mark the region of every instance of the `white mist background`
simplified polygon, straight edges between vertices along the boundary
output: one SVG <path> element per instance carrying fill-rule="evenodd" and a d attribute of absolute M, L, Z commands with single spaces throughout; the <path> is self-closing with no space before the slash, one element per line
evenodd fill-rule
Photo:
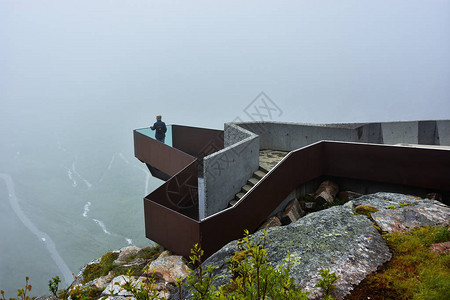
<path fill-rule="evenodd" d="M 283 114 L 270 117 L 274 121 L 317 123 L 450 119 L 450 1 L 152 1 L 148 0 L 122 1 L 64 1 L 0 0 L 0 172 L 13 179 L 16 201 L 26 218 L 55 243 L 56 250 L 72 272 L 77 273 L 82 265 L 108 251 L 128 245 L 129 240 L 142 247 L 152 243 L 144 238 L 142 198 L 162 183 L 150 177 L 144 165 L 133 157 L 132 129 L 151 126 L 157 113 L 168 123 L 222 129 L 223 123 L 238 119 L 250 121 L 243 110 L 263 91 L 281 110 Z M 0 183 L 0 286 L 11 298 L 23 284 L 25 276 L 30 276 L 34 295 L 46 293 L 48 280 L 54 276 L 63 276 L 51 257 L 48 246 L 21 221 L 13 207 L 11 192 L 3 178 Z"/>

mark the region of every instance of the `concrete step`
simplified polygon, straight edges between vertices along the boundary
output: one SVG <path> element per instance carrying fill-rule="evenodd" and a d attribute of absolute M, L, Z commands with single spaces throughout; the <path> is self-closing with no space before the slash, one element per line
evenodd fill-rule
<path fill-rule="evenodd" d="M 267 173 L 271 170 L 265 166 L 260 165 L 259 168 L 259 170 L 263 171 L 263 172 Z"/>
<path fill-rule="evenodd" d="M 241 191 L 246 193 L 247 192 L 252 188 L 252 186 L 247 184 L 245 185 L 241 188 Z"/>
<path fill-rule="evenodd" d="M 235 195 L 235 199 L 231 200 L 229 204 L 230 207 L 235 205 L 237 201 L 239 201 L 252 187 L 258 183 L 260 179 L 266 175 L 267 173 L 268 172 L 261 168 L 259 169 L 253 173 L 253 177 L 248 180 L 246 185 L 242 187 L 240 192 Z"/>
<path fill-rule="evenodd" d="M 263 172 L 262 170 L 258 170 L 253 173 L 253 177 L 255 177 L 259 179 L 263 178 L 267 173 L 268 172 Z"/>
<path fill-rule="evenodd" d="M 236 194 L 235 198 L 236 200 L 240 200 L 245 194 L 245 193 L 240 192 Z"/>
<path fill-rule="evenodd" d="M 253 186 L 258 182 L 259 182 L 259 179 L 255 178 L 251 177 L 253 178 L 250 178 L 247 182 L 247 184 Z"/>
<path fill-rule="evenodd" d="M 239 200 L 232 200 L 229 202 L 229 206 L 231 207 L 235 205 L 238 201 Z"/>

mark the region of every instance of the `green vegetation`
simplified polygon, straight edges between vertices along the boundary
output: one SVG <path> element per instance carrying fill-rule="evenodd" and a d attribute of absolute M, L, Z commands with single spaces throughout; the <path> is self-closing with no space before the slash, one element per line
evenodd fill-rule
<path fill-rule="evenodd" d="M 330 270 L 326 269 L 321 269 L 320 271 L 320 275 L 321 277 L 316 285 L 316 287 L 318 287 L 322 289 L 325 295 L 324 299 L 328 300 L 332 300 L 333 299 L 330 294 L 337 288 L 334 284 L 337 279 L 341 278 L 334 273 L 330 273 Z"/>
<path fill-rule="evenodd" d="M 370 218 L 371 218 L 371 213 L 379 211 L 378 210 L 378 209 L 374 207 L 366 205 L 358 205 L 354 210 L 356 214 L 359 214 L 364 215 Z"/>
<path fill-rule="evenodd" d="M 118 276 L 126 273 L 131 269 L 129 268 L 124 269 L 124 268 L 113 263 L 118 257 L 120 253 L 109 252 L 104 255 L 101 259 L 99 263 L 87 265 L 83 273 L 83 283 L 86 283 L 94 279 L 99 277 L 108 275 L 109 272 L 112 272 L 114 276 Z M 135 255 L 131 255 L 127 258 L 126 262 L 130 262 L 138 258 L 149 259 L 155 258 L 160 253 L 160 249 L 159 245 L 154 247 L 147 247 L 142 249 Z M 143 272 L 142 268 L 138 265 L 130 270 L 137 276 L 141 275 Z"/>
<path fill-rule="evenodd" d="M 370 275 L 356 288 L 349 299 L 359 299 L 365 295 L 384 295 L 386 299 L 450 299 L 450 254 L 437 254 L 430 252 L 429 246 L 435 243 L 445 242 L 450 240 L 450 232 L 448 227 L 421 227 L 412 229 L 409 233 L 401 233 L 385 234 L 384 236 L 393 254 L 392 260 L 383 266 L 382 270 L 375 274 Z"/>
<path fill-rule="evenodd" d="M 48 284 L 49 290 L 54 296 L 57 296 L 58 286 L 61 281 L 59 277 L 57 276 L 55 277 L 53 277 L 52 280 L 50 280 Z"/>
<path fill-rule="evenodd" d="M 27 295 L 27 291 L 30 292 L 32 288 L 32 287 L 29 283 L 29 277 L 26 277 L 25 280 L 25 287 L 17 290 L 17 300 L 29 300 L 33 299 L 28 296 Z M 6 300 L 5 296 L 5 292 L 2 290 L 0 291 L 1 297 L 0 299 L 5 300 Z M 12 297 L 11 299 L 13 299 Z"/>
<path fill-rule="evenodd" d="M 139 284 L 134 284 L 130 277 L 134 276 L 132 271 L 128 271 L 125 277 L 125 283 L 119 286 L 127 291 L 131 293 L 135 299 L 139 300 L 156 299 L 166 299 L 166 297 L 160 295 L 156 289 L 156 280 L 154 276 L 151 276 L 148 282 Z M 166 294 L 167 290 L 163 293 Z"/>
<path fill-rule="evenodd" d="M 383 299 L 450 299 L 450 254 L 434 254 L 428 249 L 432 244 L 450 241 L 450 227 L 434 227 L 415 228 L 405 233 L 382 234 L 393 253 L 393 258 L 378 272 L 367 277 L 346 299 L 359 299 L 374 295 L 382 295 Z M 190 263 L 197 268 L 183 281 L 177 279 L 177 286 L 181 292 L 182 287 L 191 291 L 195 299 L 307 299 L 308 294 L 294 283 L 294 278 L 289 275 L 292 264 L 288 253 L 282 266 L 275 268 L 268 261 L 268 255 L 266 247 L 267 235 L 263 232 L 261 243 L 256 243 L 249 238 L 249 232 L 245 230 L 245 235 L 238 243 L 238 250 L 228 261 L 230 270 L 233 275 L 227 283 L 219 287 L 213 286 L 215 266 L 209 266 L 205 269 L 202 265 L 203 250 L 196 245 L 191 250 Z M 149 275 L 147 282 L 136 284 L 131 280 L 132 276 L 141 274 L 149 271 L 144 269 L 139 270 L 140 274 L 136 274 L 130 268 L 126 273 L 127 280 L 120 287 L 131 293 L 137 300 L 154 299 L 165 299 L 165 290 L 159 293 L 156 289 L 155 276 Z M 106 253 L 98 263 L 89 265 L 83 273 L 84 283 L 111 272 L 116 276 L 123 274 L 114 263 L 119 253 Z M 97 288 L 79 286 L 59 292 L 58 298 L 63 299 L 99 299 L 102 291 Z M 323 299 L 332 300 L 332 292 L 337 288 L 335 283 L 340 277 L 326 269 L 322 269 L 316 287 L 321 288 L 323 293 Z M 128 257 L 127 262 L 140 258 L 155 259 L 160 252 L 159 247 L 146 247 L 136 254 Z M 32 299 L 26 294 L 32 289 L 26 276 L 25 288 L 17 290 L 17 299 L 24 300 Z M 57 295 L 60 279 L 56 276 L 49 281 L 49 289 L 52 294 Z M 372 207 L 361 207 L 356 210 L 365 213 L 376 209 Z M 6 300 L 4 291 L 1 291 L 1 300 Z"/>
<path fill-rule="evenodd" d="M 85 283 L 102 276 L 106 276 L 114 267 L 114 260 L 116 260 L 119 254 L 120 253 L 115 253 L 109 252 L 102 256 L 100 263 L 95 263 L 87 265 L 85 269 L 82 274 L 84 279 L 83 280 Z"/>
<path fill-rule="evenodd" d="M 249 232 L 245 231 L 244 238 L 238 242 L 239 251 L 230 259 L 230 270 L 234 276 L 227 285 L 220 288 L 218 294 L 220 299 L 236 298 L 245 299 L 307 299 L 307 293 L 302 292 L 302 289 L 294 284 L 294 278 L 290 276 L 290 269 L 292 265 L 289 252 L 285 260 L 285 266 L 281 266 L 277 269 L 268 263 L 267 258 L 267 250 L 265 246 L 267 239 L 267 234 L 263 231 L 263 240 L 261 244 L 256 244 L 249 239 Z"/>
<path fill-rule="evenodd" d="M 288 253 L 285 262 L 285 266 L 275 268 L 268 263 L 267 258 L 267 251 L 264 247 L 266 243 L 266 235 L 263 231 L 263 240 L 261 244 L 256 244 L 250 240 L 248 231 L 245 231 L 245 235 L 243 239 L 238 242 L 238 250 L 229 261 L 232 274 L 234 275 L 227 284 L 217 287 L 212 284 L 215 277 L 213 273 L 217 266 L 208 266 L 205 270 L 202 264 L 201 259 L 204 253 L 197 244 L 191 250 L 190 263 L 198 267 L 183 281 L 178 278 L 177 283 L 180 293 L 183 287 L 191 291 L 195 299 L 290 299 L 307 299 L 308 293 L 302 291 L 302 289 L 294 284 L 294 279 L 289 274 L 291 266 L 290 257 Z M 154 288 L 155 283 L 152 279 L 149 283 L 138 285 L 133 285 L 131 279 L 132 272 L 127 273 L 128 280 L 120 287 L 132 293 L 136 299 L 165 299 L 165 296 L 158 295 Z M 328 270 L 321 270 L 321 278 L 317 286 L 323 289 L 324 299 L 333 300 L 330 294 L 336 287 L 333 283 L 339 278 L 334 272 L 332 273 Z"/>

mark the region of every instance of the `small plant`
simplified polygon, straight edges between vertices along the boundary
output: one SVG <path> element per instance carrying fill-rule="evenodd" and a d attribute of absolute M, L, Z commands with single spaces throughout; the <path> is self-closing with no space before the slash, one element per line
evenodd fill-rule
<path fill-rule="evenodd" d="M 330 273 L 330 270 L 326 269 L 321 269 L 320 272 L 321 279 L 317 282 L 316 287 L 318 287 L 322 289 L 325 296 L 324 299 L 328 300 L 332 300 L 336 299 L 332 297 L 331 294 L 337 287 L 334 284 L 340 277 L 336 275 L 336 272 Z"/>
<path fill-rule="evenodd" d="M 25 287 L 17 290 L 17 300 L 31 300 L 32 298 L 28 296 L 27 297 L 27 292 L 31 291 L 32 287 L 32 286 L 27 283 L 29 283 L 29 279 L 28 275 L 25 279 Z M 0 299 L 5 300 L 6 300 L 5 296 L 5 292 L 2 290 L 0 291 L 1 297 Z"/>
<path fill-rule="evenodd" d="M 394 205 L 391 205 L 386 208 L 390 209 L 394 209 L 398 208 Z"/>
<path fill-rule="evenodd" d="M 203 256 L 204 252 L 196 243 L 191 251 L 190 261 L 194 266 L 198 266 L 193 275 L 189 275 L 187 278 L 188 289 L 193 291 L 194 297 L 197 299 L 212 299 L 216 290 L 216 286 L 212 285 L 212 280 L 215 278 L 212 274 L 216 266 L 208 266 L 206 270 L 203 269 L 202 264 L 201 257 Z"/>
<path fill-rule="evenodd" d="M 57 276 L 55 277 L 53 277 L 52 280 L 49 280 L 48 287 L 49 287 L 49 291 L 55 296 L 57 296 L 58 286 L 61 281 L 59 277 Z"/>
<path fill-rule="evenodd" d="M 401 203 L 400 204 L 401 209 L 403 207 L 413 205 L 410 203 L 403 202 Z"/>
<path fill-rule="evenodd" d="M 133 272 L 130 270 L 125 277 L 125 283 L 123 284 L 116 283 L 118 286 L 132 294 L 134 298 L 138 300 L 161 299 L 166 299 L 166 297 L 160 297 L 155 287 L 156 283 L 155 277 L 153 276 L 149 277 L 152 278 L 146 282 L 133 282 L 132 279 Z M 117 295 L 112 295 L 115 296 Z"/>
<path fill-rule="evenodd" d="M 103 291 L 93 287 L 84 287 L 80 285 L 79 285 L 72 288 L 66 292 L 61 293 L 61 298 L 66 299 L 76 300 L 97 299 L 99 298 L 102 292 Z"/>
<path fill-rule="evenodd" d="M 267 250 L 265 247 L 267 236 L 265 231 L 263 231 L 263 239 L 262 244 L 255 244 L 249 238 L 249 232 L 245 230 L 244 238 L 238 242 L 239 251 L 230 259 L 230 269 L 234 275 L 229 284 L 220 288 L 219 296 L 223 299 L 286 299 L 307 299 L 308 293 L 302 292 L 301 288 L 294 284 L 294 278 L 290 277 L 291 262 L 289 252 L 285 260 L 285 266 L 276 269 L 268 263 L 267 256 Z"/>

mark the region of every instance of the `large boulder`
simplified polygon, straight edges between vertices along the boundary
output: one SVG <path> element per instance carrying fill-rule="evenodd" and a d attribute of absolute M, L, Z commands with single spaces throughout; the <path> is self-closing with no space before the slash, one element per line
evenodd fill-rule
<path fill-rule="evenodd" d="M 152 261 L 146 269 L 146 274 L 149 276 L 153 276 L 161 278 L 167 283 L 175 284 L 178 278 L 182 279 L 189 275 L 190 271 L 185 261 L 182 256 L 172 255 L 165 257 L 160 257 L 156 260 Z"/>
<path fill-rule="evenodd" d="M 282 266 L 289 250 L 292 264 L 290 275 L 295 278 L 295 282 L 306 291 L 310 292 L 310 298 L 318 298 L 322 296 L 320 290 L 315 286 L 319 279 L 319 269 L 328 269 L 341 277 L 336 283 L 337 288 L 333 295 L 341 300 L 369 274 L 375 271 L 384 263 L 391 259 L 391 253 L 383 238 L 374 225 L 373 220 L 379 221 L 383 227 L 393 215 L 399 215 L 415 226 L 447 224 L 450 215 L 448 207 L 436 201 L 390 193 L 378 193 L 372 195 L 364 196 L 349 202 L 342 206 L 337 206 L 308 215 L 287 226 L 266 228 L 268 257 L 269 263 L 275 266 Z M 210 257 L 204 262 L 204 266 L 217 266 L 214 272 L 215 278 L 213 284 L 219 286 L 229 282 L 232 275 L 227 261 L 238 251 L 237 241 L 232 241 Z M 373 206 L 375 212 L 368 216 L 356 214 L 354 208 L 360 205 Z M 263 239 L 262 230 L 250 236 L 251 241 L 262 243 Z M 183 299 L 189 299 L 190 295 L 184 292 Z M 178 295 L 174 295 L 174 299 L 178 299 Z M 411 228 L 411 224 L 404 229 Z"/>
<path fill-rule="evenodd" d="M 366 216 L 354 215 L 352 209 L 348 206 L 337 206 L 316 213 L 310 214 L 287 226 L 267 229 L 267 239 L 266 248 L 268 252 L 268 261 L 275 266 L 283 265 L 289 250 L 292 264 L 291 276 L 295 278 L 296 284 L 302 286 L 304 290 L 310 292 L 312 298 L 321 296 L 320 290 L 314 286 L 318 282 L 320 269 L 329 269 L 341 277 L 336 284 L 338 288 L 334 295 L 341 298 L 350 292 L 352 286 L 357 284 L 370 273 L 376 271 L 378 267 L 391 258 L 391 254 L 384 240 Z M 230 279 L 231 275 L 227 261 L 238 249 L 237 242 L 233 241 L 205 261 L 205 265 L 219 265 L 216 274 L 219 278 L 213 283 L 217 285 L 223 285 Z M 261 242 L 263 237 L 261 231 L 251 236 L 252 240 Z"/>
<path fill-rule="evenodd" d="M 439 201 L 426 199 L 424 200 L 402 195 L 399 199 L 399 201 L 387 207 L 379 208 L 379 211 L 370 214 L 374 220 L 381 229 L 389 233 L 408 231 L 415 227 L 426 226 L 445 226 L 450 225 L 450 208 Z M 393 194 L 380 193 L 379 196 L 388 196 Z M 361 197 L 358 201 L 364 201 L 365 197 Z M 396 202 L 388 198 L 389 203 Z"/>

